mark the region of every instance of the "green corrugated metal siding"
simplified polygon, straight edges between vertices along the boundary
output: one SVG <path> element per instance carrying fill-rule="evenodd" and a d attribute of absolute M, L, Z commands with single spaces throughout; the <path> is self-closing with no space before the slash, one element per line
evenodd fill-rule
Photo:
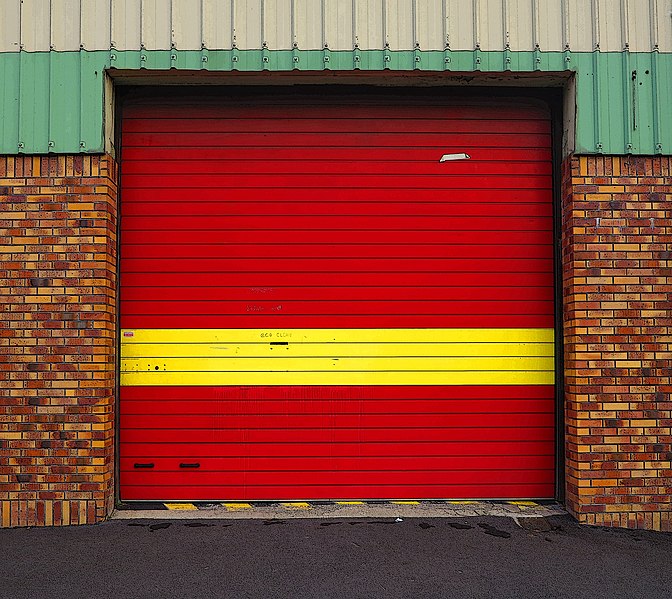
<path fill-rule="evenodd" d="M 109 52 L 64 52 L 26 53 L 0 53 L 0 115 L 0 154 L 28 153 L 33 154 L 52 152 L 62 153 L 99 152 L 104 151 L 103 124 L 104 94 L 104 70 L 109 64 Z"/>
<path fill-rule="evenodd" d="M 520 73 L 537 72 L 550 73 L 575 72 L 577 85 L 576 153 L 667 154 L 672 153 L 672 113 L 662 100 L 672 97 L 672 54 L 662 53 L 551 52 L 414 51 L 368 50 L 341 51 L 319 50 L 234 50 L 211 51 L 130 51 L 28 52 L 0 53 L 0 154 L 104 152 L 104 73 L 106 69 L 130 70 L 241 71 L 396 71 Z"/>

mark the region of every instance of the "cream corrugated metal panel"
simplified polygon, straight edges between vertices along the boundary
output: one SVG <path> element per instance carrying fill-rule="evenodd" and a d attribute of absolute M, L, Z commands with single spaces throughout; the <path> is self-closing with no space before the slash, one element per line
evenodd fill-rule
<path fill-rule="evenodd" d="M 594 0 L 563 0 L 565 3 L 568 23 L 567 34 L 568 43 L 571 50 L 576 52 L 580 51 L 587 52 L 594 50 L 593 13 L 593 4 Z"/>
<path fill-rule="evenodd" d="M 352 50 L 355 44 L 354 27 L 354 21 L 351 2 L 344 2 L 337 0 L 324 0 L 324 40 L 331 50 Z"/>
<path fill-rule="evenodd" d="M 234 5 L 234 38 L 236 47 L 240 49 L 261 49 L 263 40 L 261 28 L 262 18 L 262 0 L 235 0 Z"/>
<path fill-rule="evenodd" d="M 624 15 L 628 12 L 629 4 L 628 0 L 599 0 L 599 20 L 598 24 L 600 35 L 600 50 L 604 44 L 604 48 L 618 48 L 618 51 L 622 51 L 625 46 L 627 38 L 627 34 L 624 29 L 625 21 Z"/>
<path fill-rule="evenodd" d="M 362 48 L 367 48 L 378 47 L 383 48 L 385 44 L 385 27 L 386 14 L 384 0 L 370 0 L 367 2 L 357 2 L 355 15 L 357 30 L 357 40 Z"/>
<path fill-rule="evenodd" d="M 505 24 L 508 35 L 506 40 L 510 47 L 517 45 L 516 49 L 523 51 L 530 51 L 534 49 L 533 39 L 529 34 L 532 29 L 534 18 L 533 4 L 528 0 L 509 0 L 504 3 L 506 12 L 505 17 Z"/>
<path fill-rule="evenodd" d="M 478 37 L 477 42 L 481 48 L 493 48 L 504 49 L 505 45 L 504 4 L 506 0 L 475 0 L 476 4 L 476 9 L 475 18 L 478 25 Z"/>
<path fill-rule="evenodd" d="M 111 45 L 120 50 L 138 50 L 141 46 L 142 8 L 142 0 L 112 0 L 111 25 Z M 146 16 L 151 19 L 151 14 Z"/>
<path fill-rule="evenodd" d="M 52 0 L 51 25 L 51 48 L 56 51 L 75 51 L 80 49 L 81 39 L 81 0 Z"/>
<path fill-rule="evenodd" d="M 537 22 L 533 22 L 534 44 L 538 44 L 540 50 L 545 51 L 553 49 L 558 50 L 564 48 L 564 33 L 562 25 L 563 21 L 563 6 L 561 1 L 549 3 L 536 0 L 534 5 L 533 16 Z"/>
<path fill-rule="evenodd" d="M 474 0 L 466 0 L 463 2 L 457 2 L 450 0 L 448 3 L 447 20 L 448 24 L 448 36 L 451 49 L 456 50 L 468 48 L 473 49 L 477 41 L 477 29 L 474 17 L 474 8 L 473 4 Z"/>
<path fill-rule="evenodd" d="M 413 0 L 388 0 L 387 4 L 386 19 L 386 26 L 387 40 L 391 50 L 408 50 L 414 48 L 415 41 L 414 31 L 415 21 L 417 17 L 414 13 L 414 4 Z"/>
<path fill-rule="evenodd" d="M 424 50 L 439 50 L 445 48 L 445 31 L 444 4 L 443 0 L 425 0 L 425 2 L 416 2 L 416 27 L 415 38 L 420 48 Z"/>
<path fill-rule="evenodd" d="M 651 20 L 654 38 L 654 41 L 661 52 L 672 52 L 672 2 L 669 0 L 652 0 Z"/>
<path fill-rule="evenodd" d="M 83 48 L 87 50 L 99 47 L 109 48 L 110 42 L 110 0 L 84 0 L 81 5 L 81 43 Z"/>
<path fill-rule="evenodd" d="M 203 42 L 206 48 L 215 50 L 220 49 L 230 49 L 232 46 L 233 14 L 231 0 L 203 0 Z"/>
<path fill-rule="evenodd" d="M 0 52 L 18 51 L 20 43 L 25 51 L 72 50 L 108 50 L 112 42 L 118 50 L 167 50 L 172 44 L 180 50 L 229 49 L 235 44 L 239 49 L 260 49 L 265 41 L 269 49 L 323 49 L 325 42 L 332 50 L 352 50 L 356 43 L 360 49 L 383 49 L 387 42 L 391 50 L 413 50 L 416 44 L 423 50 L 442 50 L 447 42 L 452 50 L 474 50 L 477 46 L 484 51 L 527 51 L 535 49 L 535 43 L 543 51 L 591 52 L 597 47 L 603 52 L 620 52 L 627 46 L 632 52 L 649 52 L 656 48 L 663 52 L 672 52 L 672 0 L 22 0 L 1 0 L 0 5 Z"/>
<path fill-rule="evenodd" d="M 262 37 L 267 47 L 274 48 L 290 48 L 292 44 L 292 4 L 291 0 L 265 0 L 263 7 L 262 23 L 263 33 Z M 314 20 L 307 14 L 308 7 L 305 2 L 295 5 L 295 22 L 310 21 Z"/>
<path fill-rule="evenodd" d="M 167 50 L 171 48 L 172 36 L 171 37 L 172 25 L 172 4 L 171 0 L 143 0 L 142 5 L 142 10 L 140 22 L 140 32 L 142 46 L 148 48 L 162 50 Z M 121 47 L 117 44 L 117 48 Z"/>
<path fill-rule="evenodd" d="M 51 13 L 51 2 L 48 0 L 23 0 L 21 7 L 21 41 L 22 49 L 32 52 L 39 51 L 50 51 L 51 38 L 50 33 Z"/>
<path fill-rule="evenodd" d="M 172 21 L 172 44 L 179 49 L 186 49 L 201 48 L 203 39 L 202 24 L 202 0 L 173 0 L 171 13 Z"/>
<path fill-rule="evenodd" d="M 653 47 L 652 34 L 655 27 L 652 14 L 639 10 L 633 2 L 626 2 L 629 6 L 628 14 L 627 31 L 630 51 L 636 52 L 643 51 L 649 51 Z M 670 10 L 671 6 L 668 2 L 667 9 L 667 20 L 670 21 Z"/>
<path fill-rule="evenodd" d="M 290 4 L 290 13 L 292 17 L 289 21 L 291 25 L 290 32 L 291 43 L 287 46 L 280 46 L 286 48 L 291 47 L 295 42 L 298 48 L 304 48 L 318 49 L 324 47 L 325 39 L 324 25 L 325 19 L 322 5 L 319 1 L 313 0 L 294 0 Z"/>
<path fill-rule="evenodd" d="M 21 5 L 20 0 L 7 0 L 0 3 L 0 52 L 14 52 L 19 50 L 20 42 Z"/>

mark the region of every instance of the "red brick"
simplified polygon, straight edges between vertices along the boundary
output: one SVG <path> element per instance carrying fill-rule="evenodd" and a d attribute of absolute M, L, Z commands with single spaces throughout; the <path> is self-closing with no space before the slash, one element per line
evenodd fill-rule
<path fill-rule="evenodd" d="M 672 194 L 672 183 L 663 181 L 672 160 L 667 156 L 656 160 L 614 156 L 608 160 L 620 177 L 614 178 L 599 166 L 603 157 L 568 158 L 563 165 L 562 187 L 563 323 L 565 372 L 566 466 L 566 507 L 582 522 L 595 525 L 672 530 L 672 521 L 662 507 L 672 505 L 666 470 L 650 468 L 660 454 L 670 454 L 672 414 L 665 390 L 671 385 L 670 370 L 669 276 L 667 259 L 643 252 L 665 251 L 665 238 L 672 234 L 672 209 L 660 194 Z M 591 495 L 582 494 L 581 481 L 591 481 Z M 591 463 L 592 469 L 578 469 L 584 463 Z M 653 181 L 661 190 L 652 190 Z M 652 491 L 637 494 L 645 487 Z M 593 178 L 578 179 L 577 174 Z M 657 453 L 644 451 L 655 447 Z M 655 218 L 653 230 L 649 218 Z M 650 210 L 655 201 L 657 211 Z"/>
<path fill-rule="evenodd" d="M 106 368 L 91 370 L 92 354 L 115 361 L 116 212 L 117 208 L 116 165 L 110 156 L 13 158 L 0 156 L 0 172 L 17 176 L 0 198 L 10 225 L 0 231 L 2 244 L 16 247 L 2 264 L 2 279 L 5 329 L 0 331 L 0 338 L 12 338 L 12 344 L 2 347 L 3 364 L 15 385 L 5 381 L 0 399 L 0 412 L 12 415 L 0 435 L 7 445 L 2 454 L 12 458 L 0 459 L 0 473 L 8 473 L 11 483 L 1 485 L 0 502 L 2 526 L 31 526 L 93 523 L 105 518 L 113 506 L 113 454 L 114 371 Z M 103 322 L 103 334 L 86 329 L 63 328 L 92 319 Z M 102 448 L 93 446 L 93 423 L 107 424 L 104 431 L 97 431 L 96 439 L 104 441 Z M 29 279 L 46 279 L 47 287 L 30 286 Z M 63 411 L 44 413 L 44 406 L 63 406 Z M 91 467 L 91 474 L 76 474 L 78 467 Z M 17 475 L 30 475 L 30 482 L 15 482 Z M 79 227 L 81 219 L 91 221 L 92 228 Z M 66 387 L 76 392 L 73 398 L 64 398 Z M 105 172 L 104 176 L 88 176 L 92 173 Z M 92 276 L 96 277 L 94 294 Z"/>

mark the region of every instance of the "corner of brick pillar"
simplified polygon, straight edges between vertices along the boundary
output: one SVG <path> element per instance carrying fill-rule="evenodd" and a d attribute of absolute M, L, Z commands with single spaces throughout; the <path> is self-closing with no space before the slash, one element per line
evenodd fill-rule
<path fill-rule="evenodd" d="M 592 525 L 672 531 L 672 390 L 671 377 L 672 292 L 669 243 L 672 239 L 672 157 L 579 156 L 567 158 L 562 166 L 562 276 L 564 359 L 566 509 L 581 522 Z"/>
<path fill-rule="evenodd" d="M 0 156 L 0 200 L 3 206 L 3 245 L 10 254 L 3 264 L 2 282 L 7 293 L 0 331 L 0 341 L 10 367 L 4 370 L 0 401 L 10 419 L 0 432 L 0 483 L 0 526 L 46 526 L 96 523 L 106 519 L 114 506 L 114 443 L 116 344 L 116 295 L 117 173 L 115 161 L 108 155 L 73 155 L 65 156 Z"/>

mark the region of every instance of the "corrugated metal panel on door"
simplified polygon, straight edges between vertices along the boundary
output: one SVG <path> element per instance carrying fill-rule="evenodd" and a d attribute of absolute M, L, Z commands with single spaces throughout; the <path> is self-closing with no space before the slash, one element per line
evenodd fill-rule
<path fill-rule="evenodd" d="M 121 290 L 122 363 L 121 412 L 121 498 L 128 500 L 211 500 L 453 498 L 548 498 L 554 496 L 553 263 L 550 117 L 545 107 L 526 102 L 451 101 L 399 92 L 364 96 L 312 95 L 300 102 L 279 92 L 265 101 L 246 96 L 136 102 L 127 106 L 123 120 Z M 442 153 L 470 153 L 471 160 L 438 163 Z"/>

